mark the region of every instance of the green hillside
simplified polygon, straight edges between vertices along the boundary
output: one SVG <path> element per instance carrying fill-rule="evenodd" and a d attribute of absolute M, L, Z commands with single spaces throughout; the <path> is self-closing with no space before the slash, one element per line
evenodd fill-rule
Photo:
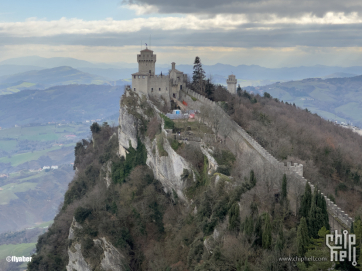
<path fill-rule="evenodd" d="M 12 230 L 19 230 L 28 227 L 33 227 L 46 221 L 52 220 L 57 210 L 58 206 L 71 179 L 74 173 L 71 163 L 74 162 L 74 146 L 77 141 L 88 136 L 90 123 L 84 124 L 69 124 L 65 125 L 53 124 L 39 126 L 25 127 L 16 127 L 0 130 L 0 176 L 0 220 L 0 233 Z M 38 171 L 44 166 L 52 166 L 57 165 L 59 169 Z M 12 213 L 16 213 L 16 216 L 11 216 Z M 74 135 L 74 137 L 69 137 L 69 135 Z M 7 219 L 10 215 L 11 219 Z"/>
<path fill-rule="evenodd" d="M 319 78 L 306 79 L 298 81 L 294 81 L 279 83 L 275 83 L 270 85 L 259 87 L 246 87 L 245 89 L 262 95 L 264 92 L 268 92 L 274 97 L 289 103 L 294 103 L 298 106 L 305 108 L 327 119 L 347 122 L 351 122 L 355 125 L 362 126 L 362 76 L 354 76 L 356 77 L 344 78 L 332 78 L 324 80 Z"/>
<path fill-rule="evenodd" d="M 74 121 L 78 122 L 88 120 L 105 118 L 118 112 L 120 96 L 123 94 L 124 86 L 116 86 L 96 85 L 75 85 L 57 86 L 49 88 L 45 90 L 29 90 L 7 95 L 0 95 L 0 127 L 14 127 L 14 125 L 22 125 L 32 123 L 38 123 L 59 122 L 64 121 L 69 122 Z"/>
<path fill-rule="evenodd" d="M 101 85 L 105 84 L 108 85 L 113 84 L 109 79 L 99 76 L 83 72 L 68 66 L 62 66 L 58 67 L 49 69 L 29 71 L 13 75 L 9 75 L 0 77 L 0 95 L 16 93 L 22 90 L 29 89 L 44 89 L 48 87 L 59 85 L 80 84 L 92 84 Z"/>

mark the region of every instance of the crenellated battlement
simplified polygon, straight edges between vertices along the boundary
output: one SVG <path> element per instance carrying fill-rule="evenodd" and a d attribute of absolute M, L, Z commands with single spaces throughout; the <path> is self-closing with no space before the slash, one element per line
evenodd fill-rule
<path fill-rule="evenodd" d="M 290 162 L 287 162 L 286 165 L 284 163 L 285 168 L 286 166 L 286 171 L 292 171 L 301 176 L 302 178 L 303 176 L 303 164 L 294 163 L 294 164 Z"/>
<path fill-rule="evenodd" d="M 251 146 L 255 151 L 259 153 L 261 157 L 272 165 L 278 170 L 288 175 L 288 179 L 291 184 L 288 188 L 288 192 L 295 194 L 297 192 L 301 194 L 308 182 L 313 192 L 316 187 L 303 177 L 303 166 L 302 164 L 287 162 L 286 164 L 279 161 L 274 157 L 257 142 L 242 128 L 235 122 L 231 120 L 232 126 L 232 131 L 228 136 L 229 139 L 235 143 L 234 146 L 239 146 L 237 143 L 241 138 L 247 142 L 248 146 Z M 218 111 L 221 118 L 230 118 L 218 104 L 195 92 L 187 88 L 181 92 L 185 93 L 182 97 L 188 104 L 190 108 L 200 110 L 202 105 L 208 105 Z M 321 192 L 326 201 L 328 213 L 338 225 L 345 229 L 350 229 L 353 222 L 353 219 L 339 207 L 335 204 Z M 195 101 L 190 97 L 196 98 L 196 101 Z"/>

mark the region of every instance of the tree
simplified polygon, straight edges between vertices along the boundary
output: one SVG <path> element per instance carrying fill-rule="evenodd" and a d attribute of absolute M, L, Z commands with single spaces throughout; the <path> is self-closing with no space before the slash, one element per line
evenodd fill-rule
<path fill-rule="evenodd" d="M 92 134 L 97 133 L 101 130 L 101 128 L 98 123 L 94 122 L 90 127 L 90 129 L 92 133 Z"/>
<path fill-rule="evenodd" d="M 324 197 L 319 191 L 318 194 L 318 199 L 317 204 L 320 209 L 321 207 L 321 209 L 323 216 L 324 228 L 325 226 L 327 230 L 330 230 L 329 219 L 327 208 L 327 205 Z"/>
<path fill-rule="evenodd" d="M 262 244 L 263 248 L 268 249 L 271 247 L 272 240 L 271 225 L 270 218 L 268 213 L 266 213 L 265 216 L 264 229 L 262 235 Z"/>
<path fill-rule="evenodd" d="M 194 62 L 193 73 L 193 81 L 192 83 L 195 88 L 201 92 L 204 92 L 204 88 L 205 71 L 203 70 L 200 58 L 197 55 Z"/>
<path fill-rule="evenodd" d="M 283 175 L 282 184 L 282 201 L 284 201 L 287 197 L 287 181 L 286 174 Z"/>
<path fill-rule="evenodd" d="M 311 244 L 308 250 L 305 254 L 306 258 L 312 258 L 310 257 L 319 258 L 324 258 L 329 259 L 330 257 L 330 251 L 326 244 L 325 240 L 326 234 L 329 234 L 329 231 L 324 227 L 322 227 L 318 232 L 317 237 L 319 238 L 315 239 L 311 239 Z M 308 270 L 312 271 L 325 270 L 333 270 L 331 267 L 335 265 L 335 263 L 330 261 L 311 261 L 307 263 L 305 262 L 299 263 L 298 261 L 297 265 L 299 270 Z M 345 270 L 352 270 L 350 269 L 342 269 Z"/>
<path fill-rule="evenodd" d="M 264 98 L 271 98 L 271 96 L 268 92 L 264 92 L 264 96 L 263 94 Z"/>
<path fill-rule="evenodd" d="M 235 230 L 239 231 L 240 227 L 240 211 L 239 206 L 237 202 L 235 202 L 232 206 L 230 210 L 229 211 L 229 229 L 231 230 Z"/>
<path fill-rule="evenodd" d="M 237 90 L 237 94 L 240 98 L 242 95 L 242 87 L 241 89 L 240 84 L 238 84 Z"/>
<path fill-rule="evenodd" d="M 304 217 L 302 217 L 299 224 L 297 232 L 297 243 L 298 255 L 302 256 L 306 253 L 307 249 L 308 246 L 310 242 L 309 239 L 308 228 L 306 220 Z"/>
<path fill-rule="evenodd" d="M 256 178 L 253 170 L 251 170 L 250 173 L 250 180 L 249 181 L 252 187 L 254 187 L 256 184 Z"/>
<path fill-rule="evenodd" d="M 285 240 L 284 238 L 283 225 L 281 222 L 279 225 L 279 231 L 275 246 L 276 250 L 281 251 L 284 249 Z"/>
<path fill-rule="evenodd" d="M 210 81 L 212 80 L 208 79 L 205 86 L 205 92 L 207 96 L 207 98 L 212 99 L 213 94 L 215 89 L 214 84 L 213 85 Z"/>
<path fill-rule="evenodd" d="M 306 218 L 308 217 L 311 204 L 312 196 L 310 184 L 306 183 L 305 191 L 301 199 L 301 205 L 300 210 L 299 212 L 301 217 L 305 217 Z"/>
<path fill-rule="evenodd" d="M 262 219 L 260 215 L 256 220 L 255 227 L 254 226 L 255 240 L 255 244 L 261 247 L 262 245 L 263 230 L 262 227 Z"/>
<path fill-rule="evenodd" d="M 318 199 L 318 195 L 317 188 L 315 188 L 311 202 L 311 206 L 309 211 L 308 220 L 308 231 L 311 237 L 316 238 L 318 237 L 318 232 L 324 225 L 325 227 L 325 216 L 322 211 L 322 210 L 317 204 Z"/>

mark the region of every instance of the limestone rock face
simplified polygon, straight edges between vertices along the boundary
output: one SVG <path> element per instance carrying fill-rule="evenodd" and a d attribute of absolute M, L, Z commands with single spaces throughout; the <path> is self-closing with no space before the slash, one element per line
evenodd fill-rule
<path fill-rule="evenodd" d="M 118 136 L 119 144 L 119 155 L 121 156 L 125 156 L 128 148 L 129 148 L 131 142 L 132 147 L 136 149 L 137 147 L 137 121 L 135 117 L 127 112 L 127 109 L 121 106 L 120 108 Z"/>
<path fill-rule="evenodd" d="M 91 271 L 90 267 L 84 258 L 81 251 L 81 245 L 82 244 L 75 242 L 68 248 L 68 252 L 69 260 L 68 264 L 66 267 L 67 271 L 71 271 L 75 270 L 80 271 Z M 82 229 L 82 227 L 73 217 L 73 221 L 70 227 L 69 232 L 68 239 L 70 240 L 74 240 L 75 238 L 75 230 L 78 229 Z"/>
<path fill-rule="evenodd" d="M 103 178 L 106 184 L 106 186 L 108 189 L 110 185 L 112 180 L 112 175 L 111 177 L 112 171 L 112 162 L 113 161 L 109 160 L 102 166 L 102 173 L 104 177 Z"/>
<path fill-rule="evenodd" d="M 100 266 L 104 271 L 122 271 L 127 270 L 125 267 L 125 258 L 111 243 L 107 241 L 105 237 L 97 238 L 93 239 L 94 244 L 98 246 L 103 250 L 103 254 L 101 254 L 97 266 L 91 266 L 86 260 L 82 254 L 82 247 L 79 238 L 76 237 L 75 231 L 84 229 L 73 217 L 73 221 L 69 230 L 68 239 L 73 241 L 71 245 L 68 249 L 69 262 L 66 267 L 67 271 L 90 271 L 95 269 L 98 270 Z"/>
<path fill-rule="evenodd" d="M 119 120 L 119 156 L 125 156 L 128 148 L 129 148 L 129 142 L 131 142 L 133 148 L 137 148 L 137 136 L 141 139 L 147 150 L 147 159 L 146 163 L 153 171 L 154 176 L 163 184 L 165 191 L 172 193 L 172 189 L 177 193 L 178 197 L 186 201 L 186 199 L 183 193 L 186 183 L 181 177 L 185 168 L 191 172 L 191 168 L 185 159 L 178 155 L 172 148 L 166 138 L 168 133 L 162 127 L 163 145 L 163 149 L 167 152 L 168 156 L 161 156 L 158 150 L 157 144 L 157 140 L 155 139 L 151 142 L 149 138 L 142 139 L 142 135 L 138 135 L 138 120 L 130 111 L 139 116 L 147 117 L 147 113 L 142 111 L 141 106 L 135 106 L 132 110 L 128 110 L 126 105 L 122 105 L 122 99 L 121 104 Z M 134 93 L 129 94 L 127 89 L 124 97 L 121 98 L 123 99 L 132 95 L 134 100 L 131 102 L 137 105 L 141 105 L 141 97 Z M 148 102 L 148 106 L 154 111 L 154 115 L 161 119 L 159 116 L 159 110 L 152 104 Z"/>
<path fill-rule="evenodd" d="M 76 221 L 74 217 L 73 216 L 73 220 L 70 228 L 69 231 L 68 239 L 73 240 L 75 237 L 75 229 L 82 229 L 83 227 Z"/>
<path fill-rule="evenodd" d="M 154 177 L 161 182 L 163 186 L 166 191 L 172 193 L 172 189 L 177 193 L 178 197 L 186 201 L 183 191 L 186 185 L 186 183 L 181 177 L 185 168 L 191 173 L 191 168 L 186 160 L 175 152 L 170 145 L 167 139 L 163 140 L 163 149 L 169 154 L 166 156 L 160 156 L 157 146 L 156 138 L 153 142 L 148 141 L 146 144 L 147 154 L 147 159 L 146 163 L 153 171 Z M 166 138 L 166 131 L 162 131 L 164 137 Z"/>
<path fill-rule="evenodd" d="M 75 270 L 80 271 L 90 271 L 92 270 L 87 263 L 84 258 L 81 252 L 81 244 L 79 243 L 75 243 L 75 244 L 71 246 L 68 250 L 69 260 L 68 264 L 66 267 L 67 271 L 71 271 Z"/>
<path fill-rule="evenodd" d="M 112 270 L 121 271 L 126 270 L 124 267 L 123 263 L 124 261 L 124 257 L 111 243 L 106 240 L 107 239 L 103 237 L 98 239 L 98 238 L 93 240 L 95 244 L 102 248 L 104 252 L 103 259 L 102 259 L 100 264 L 103 270 L 108 271 L 114 271 Z"/>
<path fill-rule="evenodd" d="M 200 145 L 200 148 L 202 152 L 207 158 L 209 163 L 208 174 L 212 174 L 212 173 L 217 171 L 218 165 L 218 164 L 214 158 L 215 157 L 211 156 L 206 146 L 202 145 Z"/>

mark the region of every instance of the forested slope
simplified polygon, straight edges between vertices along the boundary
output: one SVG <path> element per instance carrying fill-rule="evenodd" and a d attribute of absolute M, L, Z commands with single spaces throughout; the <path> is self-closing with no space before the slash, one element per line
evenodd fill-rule
<path fill-rule="evenodd" d="M 235 121 L 276 158 L 280 161 L 290 161 L 304 164 L 304 177 L 316 185 L 345 211 L 353 216 L 362 214 L 361 205 L 362 177 L 362 162 L 361 158 L 362 150 L 362 137 L 358 134 L 327 121 L 315 114 L 289 103 L 282 102 L 266 93 L 262 96 L 250 94 L 239 89 L 238 95 L 232 95 L 220 86 L 212 86 L 209 93 L 200 93 L 219 103 L 230 116 Z"/>
<path fill-rule="evenodd" d="M 125 108 L 123 119 L 135 124 L 117 134 L 117 130 L 105 124 L 101 126 L 95 124 L 91 126 L 92 140 L 79 142 L 75 148 L 76 175 L 65 196 L 64 204 L 48 232 L 39 238 L 37 252 L 29 266 L 29 270 L 64 270 L 66 266 L 78 270 L 153 270 L 296 270 L 328 269 L 333 264 L 329 261 L 304 263 L 278 260 L 284 256 L 307 256 L 317 252 L 319 257 L 329 257 L 329 251 L 325 249 L 324 239 L 329 227 L 324 198 L 316 191 L 312 194 L 308 185 L 297 215 L 289 209 L 287 190 L 288 179 L 280 173 L 254 163 L 254 157 L 247 154 L 236 157 L 221 143 L 213 142 L 205 155 L 198 144 L 181 143 L 167 137 L 162 125 L 170 129 L 182 129 L 154 109 L 149 102 L 139 98 L 133 91 L 121 103 Z M 180 175 L 185 199 L 179 197 L 179 192 L 164 186 L 169 180 L 155 178 L 156 174 L 163 169 L 151 164 L 149 158 L 154 156 L 161 161 L 180 159 L 189 167 Z M 231 99 L 219 104 L 232 114 L 237 112 L 237 105 L 248 107 L 258 104 L 260 111 L 270 98 Z M 134 134 L 124 157 L 118 158 L 118 143 L 126 135 Z M 272 179 L 278 179 L 281 185 L 274 190 L 268 189 L 265 184 Z M 336 264 L 338 268 L 353 270 L 349 263 Z M 109 259 L 110 250 L 115 257 L 105 265 L 104 259 Z M 357 218 L 355 230 L 361 230 L 362 226 Z M 216 162 L 218 169 L 212 171 L 209 165 Z M 256 121 L 251 115 L 243 117 Z M 106 242 L 108 247 L 107 252 L 104 247 Z M 221 90 L 214 93 L 224 94 Z M 249 130 L 252 124 L 247 122 Z M 255 112 L 256 117 L 261 113 Z"/>

